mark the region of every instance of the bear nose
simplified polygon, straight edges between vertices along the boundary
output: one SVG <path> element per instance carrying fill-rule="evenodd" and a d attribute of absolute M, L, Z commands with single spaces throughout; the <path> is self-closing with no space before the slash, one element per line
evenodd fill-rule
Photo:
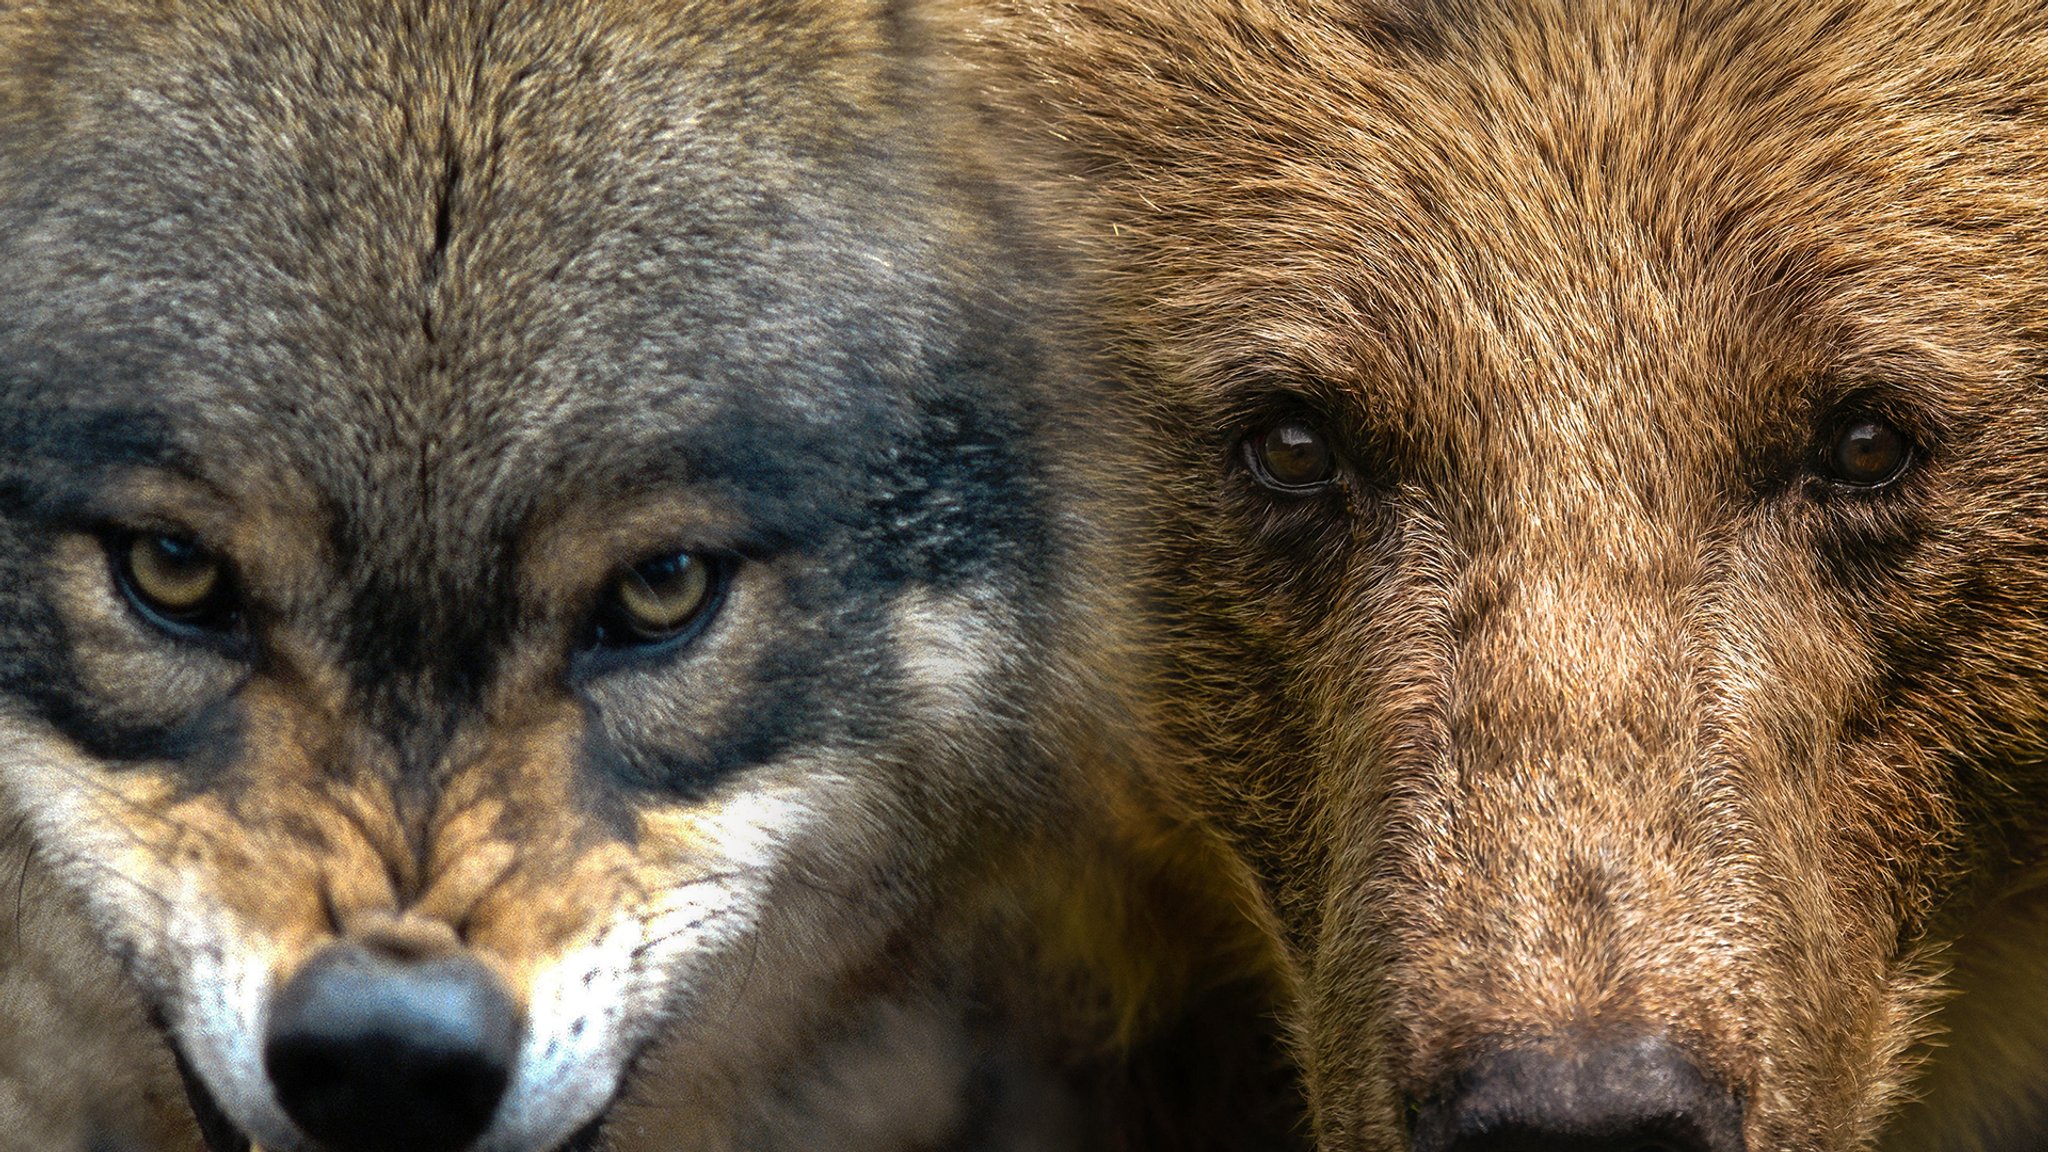
<path fill-rule="evenodd" d="M 385 955 L 352 943 L 338 943 L 318 953 L 276 994 L 263 1047 L 265 1067 L 282 1108 L 309 1138 L 331 1152 L 460 1152 L 485 1131 L 504 1093 L 520 1039 L 519 1013 L 498 980 L 476 960 L 457 954 L 423 961 Z"/>
<path fill-rule="evenodd" d="M 1684 1050 L 1662 1037 L 1635 1037 L 1615 1042 L 1590 1037 L 1565 1042 L 1499 1050 L 1467 1066 L 1442 1093 L 1415 1113 L 1414 1152 L 1742 1152 L 1741 1107 L 1731 1092 L 1706 1078 Z"/>

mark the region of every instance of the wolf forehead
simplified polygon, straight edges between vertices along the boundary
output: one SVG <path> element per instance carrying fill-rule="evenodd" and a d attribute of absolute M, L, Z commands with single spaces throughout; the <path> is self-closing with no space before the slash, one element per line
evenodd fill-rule
<path fill-rule="evenodd" d="M 902 114 L 909 74 L 858 8 L 822 5 L 699 30 L 684 7 L 571 5 L 490 22 L 458 5 L 330 6 L 317 21 L 293 6 L 194 5 L 96 25 L 106 5 L 79 4 L 37 29 L 0 16 L 0 76 L 0 128 L 0 559 L 14 592 L 0 606 L 8 690 L 98 716 L 114 704 L 72 693 L 51 609 L 53 536 L 72 531 L 207 531 L 205 505 L 300 566 L 291 624 L 339 647 L 360 679 L 404 664 L 432 681 L 473 685 L 492 659 L 538 611 L 562 620 L 593 588 L 521 586 L 520 567 L 572 526 L 585 567 L 621 569 L 675 548 L 720 553 L 739 563 L 803 555 L 780 600 L 793 623 L 748 674 L 794 715 L 827 662 L 818 634 L 885 656 L 884 603 L 909 586 L 1009 589 L 1055 570 L 1057 542 L 1041 495 L 1034 325 L 999 270 L 1015 265 L 982 193 L 935 176 L 937 144 Z M 612 539 L 598 529 L 638 517 L 635 532 Z M 184 721 L 151 713 L 139 735 Z"/>
<path fill-rule="evenodd" d="M 0 367 L 6 436 L 38 490 L 87 488 L 113 464 L 161 463 L 233 492 L 247 477 L 290 477 L 316 496 L 346 555 L 382 539 L 489 542 L 561 492 L 683 487 L 724 503 L 745 543 L 768 547 L 887 520 L 903 539 L 944 527 L 901 502 L 951 488 L 952 505 L 1014 500 L 1034 469 L 1020 454 L 1032 401 L 1017 384 L 1039 367 L 1018 295 L 990 281 L 1015 261 L 979 194 L 937 177 L 931 125 L 914 126 L 909 31 L 855 4 L 798 5 L 745 22 L 710 18 L 686 5 L 559 5 L 494 16 L 491 5 L 196 5 L 111 17 L 120 4 L 1 19 L 0 226 Z"/>

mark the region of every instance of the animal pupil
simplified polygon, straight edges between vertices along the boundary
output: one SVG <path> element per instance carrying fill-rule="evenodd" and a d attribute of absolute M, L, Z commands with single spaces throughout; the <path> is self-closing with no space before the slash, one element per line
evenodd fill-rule
<path fill-rule="evenodd" d="M 648 560 L 627 571 L 614 585 L 612 610 L 600 626 L 601 640 L 614 644 L 656 643 L 680 632 L 698 616 L 711 596 L 711 564 L 687 552 L 676 552 Z"/>
<path fill-rule="evenodd" d="M 1881 485 L 1895 478 L 1905 467 L 1911 451 L 1905 435 L 1889 424 L 1873 417 L 1861 416 L 1848 421 L 1837 434 L 1831 451 L 1830 466 L 1836 478 L 1847 483 L 1866 486 Z"/>
<path fill-rule="evenodd" d="M 222 564 L 210 552 L 188 537 L 162 533 L 135 535 L 122 556 L 122 583 L 144 608 L 175 623 L 205 625 L 208 621 L 201 619 L 212 611 L 223 582 Z"/>
<path fill-rule="evenodd" d="M 1267 486 L 1283 490 L 1300 490 L 1317 487 L 1329 480 L 1334 470 L 1332 454 L 1321 434 L 1303 420 L 1286 420 L 1274 425 L 1251 442 L 1254 471 Z"/>

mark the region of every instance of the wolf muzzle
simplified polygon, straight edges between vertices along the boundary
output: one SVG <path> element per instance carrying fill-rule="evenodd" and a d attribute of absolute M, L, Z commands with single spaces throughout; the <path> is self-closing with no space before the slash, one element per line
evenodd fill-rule
<path fill-rule="evenodd" d="M 379 952 L 352 942 L 340 942 L 319 952 L 279 991 L 273 1003 L 264 1044 L 264 1065 L 281 1106 L 305 1134 L 331 1152 L 461 1152 L 487 1130 L 504 1094 L 519 1049 L 522 1027 L 519 1011 L 497 978 L 475 959 L 459 954 L 420 959 Z"/>

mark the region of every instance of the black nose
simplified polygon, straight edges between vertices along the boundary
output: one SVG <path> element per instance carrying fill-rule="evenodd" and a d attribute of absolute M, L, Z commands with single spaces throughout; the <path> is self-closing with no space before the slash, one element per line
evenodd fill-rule
<path fill-rule="evenodd" d="M 460 1152 L 484 1133 L 503 1096 L 520 1037 L 518 1012 L 496 978 L 476 961 L 457 955 L 422 961 L 393 958 L 344 942 L 319 953 L 281 989 L 273 1003 L 265 1043 L 265 1066 L 281 1106 L 307 1135 L 330 1152 Z"/>
<path fill-rule="evenodd" d="M 1663 1038 L 1639 1037 L 1616 1041 L 1587 1038 L 1499 1051 L 1473 1063 L 1416 1114 L 1413 1135 L 1415 1152 L 1743 1152 L 1742 1109 L 1732 1093 L 1708 1080 L 1683 1050 Z"/>

